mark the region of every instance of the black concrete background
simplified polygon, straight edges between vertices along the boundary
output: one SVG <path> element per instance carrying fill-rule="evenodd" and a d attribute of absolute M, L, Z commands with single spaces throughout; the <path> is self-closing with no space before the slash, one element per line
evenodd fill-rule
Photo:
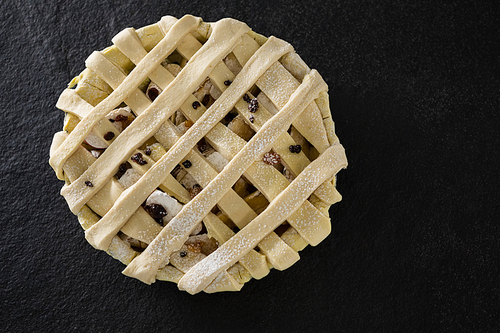
<path fill-rule="evenodd" d="M 284 332 L 378 331 L 437 332 L 498 332 L 500 243 L 498 179 L 499 145 L 499 2 L 461 1 L 316 1 L 293 2 L 281 1 L 4 1 L 0 2 L 0 31 L 1 169 L 0 288 L 0 329 L 9 332 L 53 331 Z M 112 37 L 126 26 L 141 27 L 169 14 L 180 17 L 189 12 L 211 22 L 227 16 L 244 21 L 257 32 L 290 41 L 309 66 L 318 70 L 329 85 L 336 130 L 348 154 L 350 167 L 339 174 L 339 189 L 345 199 L 331 209 L 333 232 L 321 245 L 301 251 L 301 260 L 285 272 L 272 271 L 264 280 L 247 283 L 241 292 L 192 296 L 178 290 L 174 284 L 159 282 L 149 286 L 121 275 L 122 264 L 87 244 L 82 231 L 59 194 L 61 186 L 47 162 L 52 134 L 62 128 L 63 114 L 53 106 L 66 84 L 84 68 L 84 61 L 91 52 L 110 45 Z"/>

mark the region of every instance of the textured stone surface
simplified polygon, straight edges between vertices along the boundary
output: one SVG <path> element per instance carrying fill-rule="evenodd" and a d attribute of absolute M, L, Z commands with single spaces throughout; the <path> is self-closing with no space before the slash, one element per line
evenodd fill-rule
<path fill-rule="evenodd" d="M 500 233 L 498 221 L 499 73 L 498 4 L 493 2 L 439 5 L 434 1 L 401 1 L 398 6 L 382 1 L 309 1 L 305 2 L 255 1 L 250 5 L 240 1 L 79 1 L 2 1 L 0 5 L 0 58 L 1 148 L 4 158 L 1 165 L 0 248 L 0 321 L 5 331 L 162 331 L 176 332 L 227 331 L 277 332 L 350 331 L 498 331 Z M 291 42 L 310 67 L 318 69 L 330 87 L 332 110 L 338 133 L 346 149 L 350 164 L 339 176 L 339 189 L 345 200 L 331 209 L 334 233 L 317 247 L 301 252 L 301 260 L 285 272 L 272 271 L 263 281 L 251 281 L 238 293 L 191 296 L 178 290 L 174 284 L 157 282 L 150 287 L 120 274 L 124 266 L 86 243 L 83 232 L 58 193 L 62 185 L 47 163 L 52 133 L 61 129 L 63 116 L 53 105 L 69 80 L 84 68 L 84 61 L 92 51 L 109 46 L 112 37 L 126 26 L 142 27 L 168 14 L 180 17 L 187 12 L 211 21 L 230 16 L 244 21 L 257 32 L 277 36 Z"/>

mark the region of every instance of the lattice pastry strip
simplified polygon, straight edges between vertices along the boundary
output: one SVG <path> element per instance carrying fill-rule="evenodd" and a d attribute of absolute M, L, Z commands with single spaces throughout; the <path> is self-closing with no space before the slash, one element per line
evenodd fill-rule
<path fill-rule="evenodd" d="M 242 228 L 257 216 L 250 206 L 233 190 L 229 189 L 225 195 L 219 200 L 217 204 L 224 213 L 235 223 L 238 228 Z M 280 270 L 286 269 L 298 260 L 298 255 L 295 255 L 291 249 L 274 233 L 270 233 L 266 238 L 266 242 L 258 245 L 262 253 L 263 252 L 274 267 Z M 217 175 L 217 171 L 205 159 L 200 153 L 193 149 L 187 154 L 186 159 L 190 161 L 192 165 L 189 169 L 189 173 L 193 176 L 202 187 L 206 187 Z M 180 137 L 172 128 L 169 133 L 165 133 L 167 130 L 157 137 L 165 146 L 171 148 Z"/>
<path fill-rule="evenodd" d="M 66 89 L 61 95 L 56 106 L 60 109 L 76 116 L 80 119 L 84 118 L 92 109 L 91 105 L 89 104 L 74 91 L 70 89 Z M 189 192 L 170 175 L 168 175 L 160 186 L 163 190 L 174 196 L 184 203 L 189 201 Z M 113 137 L 116 137 L 120 134 L 116 128 L 107 120 L 103 120 L 98 123 L 93 130 L 101 140 L 103 144 L 108 145 L 107 141 L 114 140 L 105 140 L 104 137 L 107 133 L 113 133 Z M 144 172 L 142 167 L 136 163 L 131 165 L 143 174 Z M 135 150 L 133 154 L 142 153 L 138 150 Z M 143 157 L 147 160 L 147 156 Z"/>
<path fill-rule="evenodd" d="M 179 19 L 164 17 L 159 23 L 137 30 L 125 29 L 112 40 L 116 46 L 91 55 L 86 62 L 88 68 L 71 84 L 78 83 L 77 90 L 65 90 L 57 106 L 73 116 L 66 117 L 65 126 L 69 134 L 56 134 L 51 152 L 51 163 L 59 177 L 68 180 L 62 192 L 73 212 L 77 213 L 92 246 L 105 250 L 129 266 L 123 272 L 150 284 L 156 279 L 178 282 L 180 288 L 189 292 L 239 290 L 251 277 L 260 278 L 270 272 L 265 257 L 276 267 L 283 270 L 298 260 L 298 253 L 309 243 L 316 246 L 330 231 L 327 207 L 340 199 L 333 175 L 347 165 L 344 153 L 333 130 L 325 84 L 317 72 L 310 70 L 287 43 L 273 37 L 268 39 L 250 31 L 246 25 L 228 18 L 208 25 L 189 15 Z M 162 229 L 141 206 L 157 187 L 186 204 Z M 138 176 L 126 189 L 113 176 L 123 162 L 155 142 L 154 159 L 144 155 L 144 163 L 130 163 Z M 103 118 L 124 101 L 138 117 L 120 133 Z M 189 162 L 183 172 L 204 188 L 190 202 L 186 190 L 170 173 L 180 162 Z M 104 138 L 104 151 L 97 159 L 79 144 L 92 132 L 100 138 L 111 132 L 113 137 Z M 201 154 L 194 146 L 204 137 L 228 163 L 212 165 L 214 155 Z M 265 164 L 260 159 L 270 148 L 280 153 L 285 170 Z M 203 239 L 207 245 L 211 236 L 217 241 L 217 247 L 200 253 L 193 250 L 192 239 Z M 117 235 L 120 231 L 146 243 L 147 247 L 139 253 Z M 207 78 L 211 84 L 209 105 L 194 92 Z M 260 191 L 244 199 L 240 195 L 243 176 Z M 159 93 L 152 103 L 144 93 L 149 80 Z M 219 122 L 233 109 L 240 115 L 227 126 Z M 202 219 L 207 233 L 199 236 L 188 236 Z M 288 151 L 298 140 L 303 140 L 308 153 Z M 256 114 L 251 114 L 247 99 L 261 102 Z M 182 67 L 161 63 L 167 57 L 175 59 Z M 172 122 L 188 118 L 181 132 Z M 271 231 L 286 220 L 288 222 L 278 235 Z M 216 205 L 221 209 L 220 218 L 209 211 Z M 235 234 L 228 225 L 233 223 L 241 229 Z M 232 187 L 239 178 L 238 189 Z M 285 132 L 293 123 L 292 132 Z M 87 206 L 103 217 L 95 215 Z"/>
<path fill-rule="evenodd" d="M 198 292 L 211 282 L 217 276 L 235 262 L 258 242 L 262 235 L 274 229 L 294 211 L 319 185 L 341 169 L 347 162 L 343 156 L 343 148 L 339 145 L 333 145 L 328 149 L 293 181 L 286 191 L 282 192 L 259 217 L 254 220 L 244 229 L 216 250 L 210 257 L 194 266 L 179 282 L 179 288 L 194 294 Z M 316 173 L 319 169 L 326 172 L 320 174 Z"/>
<path fill-rule="evenodd" d="M 155 47 L 153 51 L 148 54 L 147 59 L 134 69 L 133 73 L 127 76 L 127 82 L 123 84 L 119 90 L 114 90 L 112 94 L 96 106 L 92 112 L 83 121 L 79 123 L 50 159 L 50 163 L 53 167 L 60 179 L 62 176 L 62 168 L 65 162 L 78 147 L 85 137 L 89 134 L 93 127 L 110 111 L 116 107 L 143 81 L 145 76 L 166 56 L 174 50 L 176 44 L 176 40 L 183 37 L 196 27 L 198 20 L 191 17 L 183 17 L 169 32 Z M 158 109 L 162 106 L 159 100 L 156 105 Z M 107 177 L 101 176 L 102 183 Z M 213 57 L 208 56 L 208 64 Z M 94 194 L 99 186 L 96 187 L 92 194 Z M 75 183 L 73 187 L 79 187 Z"/>

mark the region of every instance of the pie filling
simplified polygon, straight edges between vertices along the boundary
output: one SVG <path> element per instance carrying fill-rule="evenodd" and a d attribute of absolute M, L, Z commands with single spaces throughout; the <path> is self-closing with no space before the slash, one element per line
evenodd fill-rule
<path fill-rule="evenodd" d="M 88 57 L 86 70 L 73 80 L 60 97 L 57 107 L 66 112 L 63 132 L 56 133 L 51 150 L 51 164 L 66 184 L 61 191 L 86 232 L 86 237 L 94 247 L 105 250 L 128 266 L 124 273 L 149 283 L 159 280 L 173 281 L 190 293 L 238 290 L 253 277 L 259 279 L 268 274 L 270 268 L 286 269 L 299 259 L 298 252 L 309 244 L 316 245 L 330 233 L 329 207 L 342 198 L 335 188 L 335 173 L 347 165 L 344 152 L 335 135 L 330 113 L 326 86 L 317 72 L 311 71 L 287 43 L 273 37 L 268 39 L 251 31 L 241 22 L 228 19 L 213 23 L 204 23 L 190 15 L 179 20 L 165 16 L 159 23 L 136 30 L 127 28 L 113 39 L 115 45 Z M 150 55 L 158 64 L 149 68 L 144 63 Z M 213 64 L 208 65 L 199 59 L 206 59 Z"/>

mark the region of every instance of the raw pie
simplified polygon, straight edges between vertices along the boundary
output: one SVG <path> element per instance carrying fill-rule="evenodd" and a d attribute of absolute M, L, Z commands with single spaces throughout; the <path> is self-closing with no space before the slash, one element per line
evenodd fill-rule
<path fill-rule="evenodd" d="M 187 15 L 180 19 L 166 15 L 158 23 L 136 30 L 127 28 L 113 38 L 113 46 L 91 54 L 86 61 L 86 68 L 60 96 L 56 106 L 65 113 L 64 130 L 55 134 L 51 149 L 50 163 L 59 179 L 66 181 L 61 193 L 85 230 L 85 237 L 92 246 L 105 251 L 127 265 L 123 273 L 149 284 L 158 279 L 176 282 L 179 288 L 190 293 L 240 290 L 245 282 L 267 276 L 271 267 L 283 271 L 299 259 L 298 252 L 309 244 L 315 246 L 331 232 L 328 208 L 342 198 L 335 188 L 335 174 L 347 165 L 345 153 L 335 134 L 330 112 L 326 84 L 318 73 L 307 66 L 288 43 L 275 37 L 267 38 L 251 31 L 244 23 L 231 19 L 223 19 L 215 23 L 202 22 L 199 18 Z"/>

